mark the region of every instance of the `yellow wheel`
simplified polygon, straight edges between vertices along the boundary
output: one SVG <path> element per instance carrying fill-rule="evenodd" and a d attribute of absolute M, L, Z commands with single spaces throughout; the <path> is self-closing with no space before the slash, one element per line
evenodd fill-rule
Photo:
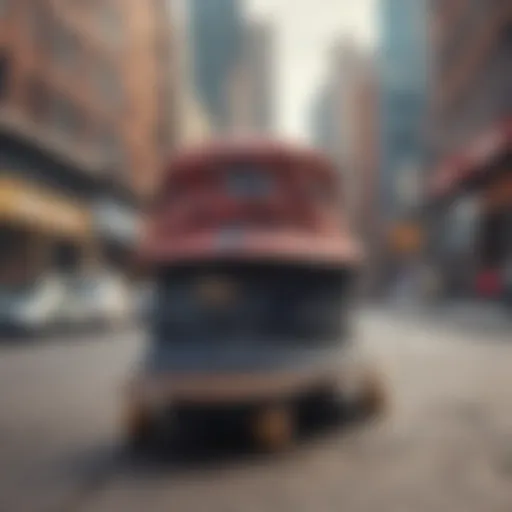
<path fill-rule="evenodd" d="M 254 439 L 259 447 L 272 452 L 284 450 L 292 444 L 295 438 L 296 422 L 291 410 L 285 407 L 269 407 L 258 412 L 253 420 L 252 431 Z"/>
<path fill-rule="evenodd" d="M 364 415 L 374 417 L 382 415 L 388 411 L 390 404 L 388 391 L 383 377 L 376 370 L 366 372 L 363 379 L 361 392 L 359 396 L 359 402 L 358 407 L 363 414 Z"/>
<path fill-rule="evenodd" d="M 139 404 L 135 402 L 128 405 L 124 420 L 124 428 L 125 438 L 129 447 L 137 449 L 145 446 L 150 442 L 152 428 L 151 427 L 151 419 L 147 410 Z"/>

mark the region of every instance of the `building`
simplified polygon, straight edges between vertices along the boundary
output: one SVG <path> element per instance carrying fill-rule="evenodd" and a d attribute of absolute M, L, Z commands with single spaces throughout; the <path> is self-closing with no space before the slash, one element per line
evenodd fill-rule
<path fill-rule="evenodd" d="M 175 115 L 175 137 L 176 147 L 181 148 L 199 143 L 213 136 L 213 126 L 207 109 L 194 82 L 194 54 L 189 43 L 189 27 L 186 21 L 187 9 L 178 10 L 178 5 L 184 8 L 185 4 L 174 4 L 173 16 L 174 20 L 174 42 L 175 50 L 174 69 L 178 78 L 174 81 L 176 106 Z"/>
<path fill-rule="evenodd" d="M 343 40 L 333 48 L 333 66 L 335 85 L 335 91 L 334 110 L 338 136 L 335 153 L 335 157 L 339 164 L 343 177 L 343 186 L 345 193 L 346 207 L 352 226 L 357 229 L 362 196 L 362 173 L 359 148 L 360 112 L 362 106 L 359 101 L 360 89 L 365 78 L 363 72 L 366 57 L 360 48 L 350 40 Z"/>
<path fill-rule="evenodd" d="M 381 0 L 380 5 L 380 26 L 379 63 L 380 99 L 381 113 L 380 117 L 381 143 L 381 212 L 392 226 L 410 210 L 417 198 L 413 196 L 414 183 L 419 181 L 424 168 L 425 150 L 424 130 L 428 85 L 427 21 L 425 0 Z"/>
<path fill-rule="evenodd" d="M 317 106 L 316 117 L 326 149 L 339 167 L 345 192 L 346 210 L 353 228 L 360 229 L 365 206 L 364 197 L 368 193 L 367 180 L 369 175 L 375 176 L 376 159 L 378 154 L 377 135 L 374 130 L 378 118 L 377 99 L 374 95 L 378 93 L 374 59 L 370 54 L 352 41 L 344 40 L 336 44 L 332 49 L 329 76 Z"/>
<path fill-rule="evenodd" d="M 443 2 L 429 2 L 431 29 L 431 49 L 433 68 L 429 137 L 433 159 L 432 173 L 428 181 L 428 208 L 431 231 L 430 256 L 443 275 L 446 292 L 451 294 L 472 295 L 478 292 L 478 279 L 480 275 L 493 274 L 502 283 L 505 279 L 506 268 L 512 263 L 512 98 L 512 4 L 508 1 L 461 2 L 447 0 Z M 492 296 L 500 295 L 498 286 Z"/>
<path fill-rule="evenodd" d="M 427 32 L 428 28 L 426 0 L 382 0 L 379 5 L 379 48 L 378 52 L 380 95 L 380 152 L 379 187 L 378 205 L 383 237 L 383 251 L 381 255 L 381 282 L 383 289 L 393 286 L 393 282 L 403 274 L 418 275 L 422 256 L 422 224 L 417 212 L 421 199 L 422 187 L 426 166 L 427 151 L 425 131 L 429 84 L 428 75 L 428 55 Z"/>
<path fill-rule="evenodd" d="M 231 96 L 232 112 L 231 129 L 236 132 L 242 130 L 250 131 L 258 133 L 267 133 L 272 131 L 274 107 L 274 80 L 275 76 L 274 63 L 275 50 L 274 45 L 274 33 L 271 25 L 263 21 L 249 21 L 244 25 L 243 44 L 242 51 L 236 68 L 231 87 Z"/>
<path fill-rule="evenodd" d="M 174 144 L 174 105 L 172 25 L 167 1 L 133 2 L 110 0 L 99 2 L 69 2 L 2 0 L 0 4 L 0 232 L 2 247 L 1 278 L 34 279 L 49 266 L 76 272 L 89 264 L 126 257 L 126 243 L 131 244 L 136 236 L 139 201 L 150 194 L 163 159 Z"/>
<path fill-rule="evenodd" d="M 240 0 L 188 0 L 188 22 L 189 38 L 191 46 L 192 73 L 193 81 L 196 86 L 199 99 L 203 103 L 216 130 L 225 131 L 229 129 L 231 118 L 231 107 L 230 98 L 234 77 L 239 61 L 243 40 L 243 15 Z"/>
<path fill-rule="evenodd" d="M 325 151 L 338 168 L 345 192 L 346 199 L 351 203 L 355 199 L 349 191 L 353 185 L 353 171 L 352 138 L 355 128 L 353 121 L 353 104 L 355 68 L 353 60 L 356 50 L 352 44 L 345 41 L 341 43 L 336 43 L 330 53 L 326 78 L 313 101 L 310 120 L 311 132 L 314 143 Z M 348 204 L 344 210 L 353 218 L 352 203 Z"/>
<path fill-rule="evenodd" d="M 371 110 L 377 105 L 376 98 L 370 98 L 371 93 L 376 93 L 375 78 L 373 71 L 373 61 L 367 53 L 351 41 L 345 40 L 335 44 L 331 51 L 327 78 L 314 100 L 311 113 L 311 130 L 314 143 L 326 151 L 338 167 L 343 185 L 346 204 L 345 209 L 354 228 L 358 227 L 364 189 L 364 173 L 368 171 L 369 162 L 374 163 L 377 152 L 374 133 L 370 141 L 370 122 L 376 122 L 377 112 Z"/>
<path fill-rule="evenodd" d="M 380 115 L 380 87 L 375 59 L 372 54 L 361 54 L 354 83 L 353 103 L 354 107 L 352 123 L 354 127 L 352 156 L 354 169 L 356 174 L 354 179 L 357 201 L 354 214 L 354 225 L 365 246 L 367 255 L 367 263 L 363 286 L 366 293 L 371 294 L 376 293 L 379 284 L 381 269 L 381 258 L 385 241 L 382 236 L 383 230 L 379 200 L 379 189 L 380 135 L 379 129 Z"/>
<path fill-rule="evenodd" d="M 361 48 L 350 41 L 344 41 L 335 48 L 335 56 L 337 84 L 336 90 L 337 98 L 334 111 L 338 118 L 338 131 L 340 138 L 338 145 L 338 156 L 344 177 L 343 184 L 351 225 L 361 238 L 365 246 L 367 254 L 367 266 L 364 283 L 365 292 L 369 293 L 374 290 L 377 284 L 380 270 L 380 256 L 382 252 L 382 243 L 381 206 L 379 202 L 379 175 L 380 139 L 379 126 L 380 116 L 379 79 L 374 55 L 369 51 Z"/>
<path fill-rule="evenodd" d="M 369 266 L 365 286 L 373 286 L 376 276 L 378 255 L 380 251 L 380 231 L 378 193 L 379 152 L 380 148 L 379 133 L 379 86 L 377 69 L 374 56 L 350 41 L 344 41 L 335 45 L 332 52 L 328 79 L 315 98 L 311 114 L 311 130 L 314 143 L 328 153 L 339 168 L 343 186 L 346 208 L 352 228 L 358 232 L 366 246 L 369 257 Z"/>
<path fill-rule="evenodd" d="M 179 124 L 179 146 L 186 146 L 198 144 L 208 140 L 213 136 L 213 131 L 211 123 L 208 117 L 207 112 L 196 97 L 190 93 L 182 97 L 182 118 Z"/>
<path fill-rule="evenodd" d="M 334 112 L 334 97 L 332 83 L 329 82 L 322 85 L 314 97 L 310 114 L 310 131 L 313 144 L 330 155 L 334 154 L 336 144 L 336 140 Z"/>

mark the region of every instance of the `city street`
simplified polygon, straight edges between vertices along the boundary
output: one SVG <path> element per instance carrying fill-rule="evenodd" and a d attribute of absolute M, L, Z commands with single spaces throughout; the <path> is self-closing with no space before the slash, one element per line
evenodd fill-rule
<path fill-rule="evenodd" d="M 139 351 L 141 334 L 135 332 L 28 343 L 0 345 L 0 511 L 78 511 L 82 512 L 133 511 L 211 512 L 250 511 L 412 511 L 510 512 L 512 508 L 512 340 L 504 336 L 485 337 L 438 327 L 426 321 L 369 310 L 359 319 L 362 349 L 374 358 L 388 380 L 392 401 L 388 416 L 377 422 L 355 427 L 337 428 L 303 440 L 287 453 L 263 457 L 240 453 L 236 456 L 189 464 L 137 464 L 123 453 L 118 432 L 122 385 Z"/>

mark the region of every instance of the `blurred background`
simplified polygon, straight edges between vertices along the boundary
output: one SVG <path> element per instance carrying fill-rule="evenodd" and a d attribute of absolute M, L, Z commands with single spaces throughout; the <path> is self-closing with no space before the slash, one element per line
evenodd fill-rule
<path fill-rule="evenodd" d="M 311 144 L 330 155 L 344 183 L 345 208 L 352 227 L 361 237 L 369 255 L 360 288 L 368 306 L 362 313 L 364 334 L 382 357 L 400 406 L 391 432 L 369 436 L 384 451 L 348 453 L 345 445 L 267 472 L 269 480 L 256 475 L 254 502 L 277 491 L 270 480 L 289 483 L 296 491 L 295 511 L 314 496 L 335 497 L 340 484 L 332 479 L 345 468 L 344 502 L 353 510 L 385 510 L 384 488 L 390 489 L 389 510 L 420 510 L 412 494 L 407 504 L 397 498 L 412 489 L 428 501 L 431 510 L 512 510 L 510 414 L 512 401 L 510 345 L 489 342 L 511 339 L 512 271 L 512 0 L 0 0 L 0 329 L 9 342 L 13 333 L 30 334 L 36 344 L 0 347 L 0 432 L 9 441 L 2 450 L 0 510 L 41 510 L 84 482 L 99 467 L 86 458 L 114 436 L 115 390 L 139 352 L 141 333 L 132 324 L 148 310 L 150 293 L 139 272 L 134 258 L 145 215 L 167 163 L 181 148 L 221 136 L 262 134 Z M 192 510 L 226 496 L 249 493 L 253 480 L 223 475 L 172 488 Z M 150 502 L 134 493 L 90 510 L 124 510 L 133 498 L 139 511 Z M 69 343 L 38 343 L 56 327 L 67 329 Z M 100 325 L 113 334 L 102 338 L 82 335 L 86 326 Z M 383 491 L 371 506 L 363 481 Z M 446 488 L 443 475 L 458 475 L 460 487 Z M 335 510 L 311 505 L 307 510 Z"/>
<path fill-rule="evenodd" d="M 145 209 L 166 163 L 179 148 L 220 135 L 262 133 L 309 142 L 330 154 L 345 182 L 346 207 L 354 228 L 360 233 L 371 256 L 364 280 L 364 292 L 371 298 L 483 298 L 494 303 L 512 295 L 512 277 L 506 268 L 512 267 L 510 154 L 511 136 L 512 39 L 509 1 L 366 0 L 362 1 L 222 0 L 81 1 L 0 0 L 0 237 L 2 246 L 0 276 L 2 305 L 26 301 L 31 293 L 67 296 L 67 324 L 94 313 L 83 288 L 96 291 L 118 316 L 134 304 L 115 305 L 107 296 L 134 294 L 132 257 Z M 36 323 L 37 307 L 27 308 L 26 318 Z M 57 313 L 46 302 L 46 316 Z"/>

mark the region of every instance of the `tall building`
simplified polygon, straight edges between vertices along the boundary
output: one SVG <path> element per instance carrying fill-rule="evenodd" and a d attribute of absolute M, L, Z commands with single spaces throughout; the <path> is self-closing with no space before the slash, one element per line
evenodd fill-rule
<path fill-rule="evenodd" d="M 327 78 L 317 97 L 313 106 L 311 122 L 314 141 L 326 151 L 337 165 L 342 180 L 346 203 L 344 208 L 353 224 L 355 224 L 360 201 L 361 183 L 362 176 L 360 156 L 359 137 L 361 129 L 362 113 L 361 92 L 367 85 L 367 55 L 356 45 L 352 41 L 344 40 L 335 44 L 331 51 Z M 368 148 L 367 153 L 373 150 Z"/>
<path fill-rule="evenodd" d="M 314 100 L 310 119 L 313 142 L 333 159 L 339 169 L 345 200 L 344 210 L 348 215 L 352 228 L 357 231 L 368 251 L 369 263 L 365 285 L 367 292 L 374 286 L 376 279 L 378 258 L 381 248 L 378 195 L 380 135 L 379 130 L 379 84 L 376 63 L 373 55 L 350 41 L 342 41 L 334 46 L 331 56 L 328 78 Z"/>
<path fill-rule="evenodd" d="M 181 107 L 182 118 L 179 124 L 179 146 L 189 146 L 199 144 L 207 140 L 213 136 L 213 130 L 209 119 L 207 113 L 195 95 L 185 93 L 181 98 L 182 108 Z"/>
<path fill-rule="evenodd" d="M 174 88 L 172 27 L 168 1 L 127 2 L 123 0 L 106 0 L 99 2 L 72 2 L 1 0 L 0 5 L 0 197 L 0 236 L 3 249 L 0 269 L 8 275 L 14 267 L 20 272 L 37 274 L 47 266 L 56 265 L 77 268 L 102 256 L 125 254 L 125 244 L 135 236 L 138 200 L 151 192 L 159 167 L 173 145 Z"/>
<path fill-rule="evenodd" d="M 329 81 L 322 85 L 314 97 L 310 113 L 310 131 L 313 144 L 330 155 L 334 155 L 337 141 L 334 107 L 334 90 L 332 82 Z"/>
<path fill-rule="evenodd" d="M 373 164 L 377 153 L 376 138 L 370 131 L 370 124 L 378 120 L 378 112 L 371 109 L 377 106 L 376 98 L 370 96 L 376 93 L 373 58 L 364 50 L 350 40 L 342 40 L 332 48 L 330 76 L 327 89 L 329 98 L 323 108 L 330 111 L 327 118 L 332 134 L 329 144 L 330 148 L 329 152 L 339 167 L 345 192 L 346 210 L 354 228 L 359 228 L 363 202 L 365 176 Z"/>
<path fill-rule="evenodd" d="M 189 31 L 194 82 L 200 99 L 204 104 L 215 127 L 221 131 L 229 129 L 231 114 L 230 94 L 243 42 L 243 16 L 240 0 L 188 0 L 188 9 Z"/>
<path fill-rule="evenodd" d="M 512 92 L 512 3 L 508 0 L 463 2 L 445 0 L 444 3 L 429 1 L 429 18 L 431 22 L 431 37 L 430 44 L 433 68 L 429 138 L 433 159 L 433 171 L 429 178 L 428 199 L 431 214 L 432 254 L 444 277 L 446 289 L 454 293 L 473 294 L 477 292 L 477 278 L 481 273 L 490 272 L 497 273 L 502 282 L 506 279 L 505 273 L 512 260 Z"/>
<path fill-rule="evenodd" d="M 244 33 L 242 50 L 234 77 L 232 93 L 232 127 L 236 130 L 240 128 L 262 133 L 270 132 L 272 128 L 274 107 L 273 101 L 274 97 L 274 58 L 275 54 L 274 41 L 274 33 L 271 25 L 263 21 L 249 21 L 244 26 Z"/>
<path fill-rule="evenodd" d="M 382 214 L 391 222 L 405 214 L 416 200 L 412 193 L 415 180 L 419 180 L 424 165 L 425 151 L 424 142 L 425 118 L 428 84 L 427 35 L 427 21 L 425 0 L 381 0 L 380 5 L 380 42 L 379 69 L 381 117 L 381 192 Z"/>
<path fill-rule="evenodd" d="M 353 107 L 353 116 L 351 121 L 354 126 L 352 156 L 354 169 L 356 174 L 354 178 L 356 184 L 355 194 L 357 198 L 354 215 L 356 228 L 366 243 L 370 260 L 378 257 L 380 240 L 380 213 L 378 201 L 380 135 L 379 130 L 380 111 L 379 106 L 379 86 L 376 63 L 373 55 L 361 54 L 357 74 L 353 81 L 354 93 L 352 97 Z"/>
<path fill-rule="evenodd" d="M 173 25 L 175 56 L 173 67 L 178 77 L 174 80 L 176 105 L 175 114 L 175 140 L 177 147 L 181 148 L 200 143 L 213 135 L 213 127 L 207 110 L 194 82 L 194 54 L 189 43 L 189 25 L 186 21 L 187 11 L 186 4 L 174 4 L 173 5 Z"/>

